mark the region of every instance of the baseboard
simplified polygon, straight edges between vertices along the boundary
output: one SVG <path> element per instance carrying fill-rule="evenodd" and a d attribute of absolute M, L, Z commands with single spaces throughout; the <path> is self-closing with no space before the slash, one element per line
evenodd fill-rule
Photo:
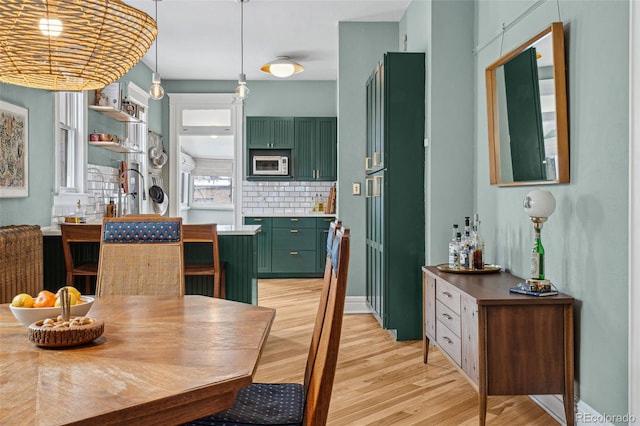
<path fill-rule="evenodd" d="M 367 305 L 365 296 L 347 296 L 345 301 L 345 305 L 344 314 L 369 314 L 372 312 Z"/>
<path fill-rule="evenodd" d="M 612 421 L 618 422 L 626 420 L 621 418 L 619 419 L 614 416 L 606 416 L 601 414 L 587 404 L 580 400 L 576 402 L 575 425 L 604 426 L 613 426 Z M 562 424 L 566 424 L 565 419 L 563 402 L 561 395 L 531 395 L 530 398 L 540 406 L 557 421 Z"/>

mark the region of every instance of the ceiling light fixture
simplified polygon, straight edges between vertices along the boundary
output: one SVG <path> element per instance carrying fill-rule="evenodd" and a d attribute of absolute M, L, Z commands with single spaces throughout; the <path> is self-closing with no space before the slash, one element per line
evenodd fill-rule
<path fill-rule="evenodd" d="M 239 0 L 241 5 L 241 42 L 241 72 L 239 75 L 238 81 L 239 85 L 236 89 L 236 94 L 239 99 L 243 100 L 249 95 L 250 91 L 246 84 L 246 76 L 243 70 L 243 59 L 244 37 L 244 26 L 243 7 L 244 3 L 248 2 L 250 0 Z"/>
<path fill-rule="evenodd" d="M 275 60 L 270 62 L 264 65 L 260 68 L 262 72 L 268 73 L 280 78 L 285 78 L 298 73 L 304 71 L 304 67 L 301 65 L 291 60 L 290 60 L 288 56 L 280 56 Z"/>
<path fill-rule="evenodd" d="M 145 13 L 125 4 L 120 0 L 46 0 L 38 1 L 4 0 L 0 4 L 0 82 L 41 89 L 63 91 L 93 90 L 102 88 L 118 79 L 137 64 L 151 46 L 157 34 L 156 22 Z"/>
<path fill-rule="evenodd" d="M 152 84 L 149 93 L 152 99 L 159 100 L 163 98 L 165 92 L 161 84 L 161 78 L 158 72 L 158 37 L 156 37 L 155 44 L 155 71 L 152 75 Z M 155 3 L 155 15 L 156 27 L 158 24 L 158 2 L 162 0 L 153 0 Z"/>

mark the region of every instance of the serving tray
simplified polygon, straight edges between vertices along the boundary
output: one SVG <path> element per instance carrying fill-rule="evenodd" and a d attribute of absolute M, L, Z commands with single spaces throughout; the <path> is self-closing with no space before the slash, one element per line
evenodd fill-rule
<path fill-rule="evenodd" d="M 449 268 L 448 264 L 439 264 L 437 266 L 438 270 L 445 272 L 451 273 L 466 274 L 477 274 L 494 273 L 502 271 L 502 267 L 498 265 L 489 264 L 485 264 L 484 269 L 455 269 Z"/>

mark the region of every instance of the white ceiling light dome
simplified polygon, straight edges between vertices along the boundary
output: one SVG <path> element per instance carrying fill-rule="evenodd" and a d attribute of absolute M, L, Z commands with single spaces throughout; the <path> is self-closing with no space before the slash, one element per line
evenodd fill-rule
<path fill-rule="evenodd" d="M 260 68 L 262 72 L 268 73 L 280 78 L 285 78 L 298 73 L 304 71 L 304 67 L 301 65 L 291 60 L 286 56 L 280 56 L 275 60 L 270 62 L 264 65 Z"/>

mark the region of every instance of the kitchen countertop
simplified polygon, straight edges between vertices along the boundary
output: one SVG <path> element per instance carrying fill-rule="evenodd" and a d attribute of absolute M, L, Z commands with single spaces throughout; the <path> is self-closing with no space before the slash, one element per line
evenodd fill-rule
<path fill-rule="evenodd" d="M 253 235 L 257 234 L 258 230 L 260 229 L 260 225 L 218 225 L 217 227 L 218 235 Z M 61 234 L 59 227 L 42 227 L 41 229 L 43 236 L 60 236 Z M 83 226 L 80 224 L 76 226 Z M 99 224 L 98 222 L 93 224 Z"/>
<path fill-rule="evenodd" d="M 336 214 L 329 214 L 318 212 L 310 212 L 306 213 L 258 213 L 246 214 L 248 213 L 243 214 L 243 217 L 326 217 L 331 218 L 336 217 Z"/>

